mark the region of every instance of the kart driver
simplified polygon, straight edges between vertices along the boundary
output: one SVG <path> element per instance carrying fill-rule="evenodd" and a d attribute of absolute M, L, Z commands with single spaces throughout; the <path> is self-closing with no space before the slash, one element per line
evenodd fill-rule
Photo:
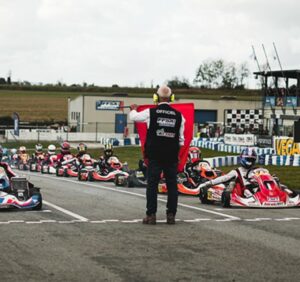
<path fill-rule="evenodd" d="M 35 147 L 35 152 L 32 156 L 32 159 L 35 160 L 40 160 L 44 159 L 43 146 L 40 144 L 36 144 Z"/>
<path fill-rule="evenodd" d="M 78 144 L 77 148 L 78 152 L 76 156 L 77 160 L 78 158 L 79 165 L 80 167 L 85 166 L 89 166 L 93 164 L 93 162 L 91 158 L 90 154 L 87 153 L 87 145 L 81 142 L 81 143 Z"/>
<path fill-rule="evenodd" d="M 29 155 L 27 153 L 26 147 L 24 146 L 20 146 L 19 149 L 18 159 L 24 163 L 26 163 L 29 159 Z"/>
<path fill-rule="evenodd" d="M 44 159 L 44 163 L 49 163 L 51 162 L 51 158 L 52 160 L 54 155 L 55 157 L 56 151 L 56 146 L 52 144 L 50 144 L 47 148 L 47 153 L 45 155 Z"/>
<path fill-rule="evenodd" d="M 70 145 L 67 141 L 66 141 L 61 144 L 61 150 L 60 154 L 57 155 L 57 160 L 59 164 L 60 164 L 66 160 L 63 158 L 67 155 L 71 155 L 73 158 L 73 156 L 70 151 L 71 146 Z"/>
<path fill-rule="evenodd" d="M 9 163 L 3 162 L 1 161 L 3 156 L 3 150 L 1 146 L 0 151 L 0 167 L 3 167 L 9 179 L 11 179 L 11 177 L 13 177 L 17 176 L 13 171 L 8 164 Z"/>
<path fill-rule="evenodd" d="M 231 192 L 234 187 L 232 184 L 239 182 L 241 185 L 245 197 L 251 197 L 253 194 L 253 184 L 249 180 L 253 174 L 253 169 L 257 159 L 257 154 L 253 148 L 247 148 L 242 150 L 240 157 L 240 161 L 241 167 L 236 169 L 232 170 L 227 174 L 208 181 L 198 186 L 199 189 L 208 188 L 212 186 L 217 185 L 223 183 L 230 182 L 230 184 L 226 190 L 226 191 Z"/>
<path fill-rule="evenodd" d="M 98 164 L 101 171 L 108 170 L 111 168 L 111 164 L 108 162 L 111 157 L 115 157 L 117 156 L 113 155 L 113 145 L 111 144 L 105 144 L 104 149 L 104 155 L 99 158 Z"/>

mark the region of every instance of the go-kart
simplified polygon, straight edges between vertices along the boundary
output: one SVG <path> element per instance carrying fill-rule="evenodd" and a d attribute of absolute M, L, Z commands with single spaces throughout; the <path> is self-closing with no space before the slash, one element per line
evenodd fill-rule
<path fill-rule="evenodd" d="M 20 170 L 27 170 L 25 171 L 29 170 L 29 161 L 28 163 L 29 158 L 27 154 L 22 154 L 19 159 L 18 161 L 17 168 Z"/>
<path fill-rule="evenodd" d="M 107 162 L 109 166 L 105 168 L 99 168 L 99 166 L 94 170 L 89 171 L 88 176 L 88 180 L 91 181 L 114 181 L 116 186 L 127 186 L 127 184 L 128 172 L 124 171 L 123 165 L 119 160 L 117 157 L 113 156 L 109 158 Z"/>
<path fill-rule="evenodd" d="M 189 195 L 193 195 L 195 196 L 199 195 L 199 190 L 198 188 L 199 184 L 203 183 L 207 181 L 215 178 L 223 174 L 220 170 L 213 169 L 207 161 L 199 160 L 190 165 L 189 169 L 184 173 L 179 173 L 177 176 L 177 184 L 178 192 L 182 194 Z M 158 189 L 158 193 L 167 193 L 167 187 L 164 179 L 162 179 L 159 184 Z"/>
<path fill-rule="evenodd" d="M 41 173 L 44 174 L 56 174 L 56 168 L 58 164 L 57 155 L 51 155 L 48 159 L 43 161 L 41 167 Z"/>
<path fill-rule="evenodd" d="M 42 168 L 43 160 L 44 159 L 42 155 L 41 157 L 37 157 L 33 159 L 29 160 L 29 170 L 33 172 L 41 172 Z"/>
<path fill-rule="evenodd" d="M 95 171 L 96 170 L 94 166 L 94 161 L 89 154 L 84 154 L 81 158 L 81 164 L 78 168 L 78 180 L 81 181 L 85 181 L 89 180 L 89 177 L 91 177 L 91 172 Z"/>
<path fill-rule="evenodd" d="M 300 206 L 300 196 L 296 193 L 285 186 L 280 184 L 278 179 L 274 178 L 266 168 L 256 168 L 248 179 L 251 184 L 245 188 L 238 182 L 230 182 L 228 185 L 232 187 L 220 186 L 222 184 L 208 188 L 200 189 L 200 201 L 203 203 L 213 203 L 217 202 L 222 203 L 223 207 L 229 207 L 233 206 L 240 207 L 269 208 L 298 207 Z"/>
<path fill-rule="evenodd" d="M 56 176 L 71 177 L 78 177 L 78 166 L 79 164 L 77 158 L 76 158 L 71 155 L 65 155 L 63 159 L 63 162 L 56 167 Z"/>
<path fill-rule="evenodd" d="M 7 175 L 4 168 L 0 167 L 0 208 L 8 208 L 29 209 L 40 210 L 42 207 L 42 196 L 39 188 L 34 187 L 31 183 L 29 183 L 27 179 L 23 177 L 12 177 L 10 180 Z"/>

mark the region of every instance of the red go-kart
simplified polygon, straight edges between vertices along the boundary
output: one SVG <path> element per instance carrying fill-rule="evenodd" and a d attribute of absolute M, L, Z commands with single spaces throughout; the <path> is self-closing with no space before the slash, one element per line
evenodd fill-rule
<path fill-rule="evenodd" d="M 232 185 L 232 191 L 230 192 L 231 189 L 226 190 L 219 188 L 213 187 L 206 189 L 200 190 L 200 199 L 202 203 L 208 203 L 221 202 L 224 208 L 232 206 L 241 207 L 268 208 L 298 207 L 300 206 L 300 196 L 296 193 L 285 186 L 280 184 L 279 181 L 272 176 L 266 168 L 255 168 L 250 178 L 248 179 L 251 184 L 251 188 L 249 187 L 242 187 L 239 182 L 232 182 L 228 185 Z M 248 195 L 245 197 L 245 190 L 247 188 Z"/>

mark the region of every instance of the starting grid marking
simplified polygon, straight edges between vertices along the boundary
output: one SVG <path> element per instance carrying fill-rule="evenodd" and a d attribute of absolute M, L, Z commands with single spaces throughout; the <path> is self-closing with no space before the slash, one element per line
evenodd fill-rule
<path fill-rule="evenodd" d="M 76 219 L 74 220 L 62 220 L 64 221 L 56 220 L 42 220 L 34 221 L 16 220 L 4 221 L 0 222 L 0 225 L 17 224 L 27 224 L 31 225 L 38 224 L 54 223 L 59 224 L 75 224 L 79 223 L 100 224 L 112 224 L 116 223 L 129 224 L 135 224 L 143 222 L 141 219 L 124 220 L 114 219 L 92 220 L 84 220 Z M 232 222 L 236 221 L 243 222 L 261 222 L 265 221 L 282 222 L 287 222 L 300 220 L 300 217 L 290 217 L 288 218 L 263 218 L 241 219 L 232 219 L 228 218 L 222 219 L 200 218 L 190 219 L 176 219 L 176 222 L 191 223 L 214 222 Z M 157 220 L 157 223 L 166 223 L 166 220 Z"/>

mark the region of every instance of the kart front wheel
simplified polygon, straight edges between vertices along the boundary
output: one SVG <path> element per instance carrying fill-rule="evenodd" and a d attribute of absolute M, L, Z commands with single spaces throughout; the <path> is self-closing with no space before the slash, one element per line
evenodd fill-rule
<path fill-rule="evenodd" d="M 231 193 L 228 191 L 224 191 L 222 194 L 222 206 L 225 208 L 229 208 L 230 206 L 231 197 Z"/>
<path fill-rule="evenodd" d="M 207 190 L 207 188 L 202 188 L 204 189 L 200 189 L 199 196 L 200 200 L 202 204 L 208 204 L 210 203 L 207 197 L 208 197 Z"/>

